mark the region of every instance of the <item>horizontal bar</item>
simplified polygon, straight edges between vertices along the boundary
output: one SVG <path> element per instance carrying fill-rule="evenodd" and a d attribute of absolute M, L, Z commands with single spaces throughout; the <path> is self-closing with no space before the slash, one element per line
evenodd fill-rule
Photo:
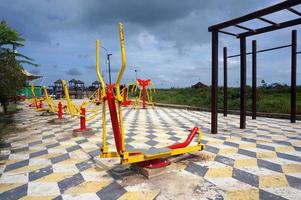
<path fill-rule="evenodd" d="M 246 15 L 221 23 L 211 26 L 207 29 L 210 31 L 216 30 L 216 31 L 238 24 L 267 15 L 284 9 L 287 8 L 292 7 L 296 5 L 300 4 L 300 0 L 288 0 L 290 1 L 285 1 L 263 9 L 259 10 L 256 11 Z"/>
<path fill-rule="evenodd" d="M 255 32 L 254 31 L 254 30 L 244 26 L 238 25 L 234 25 L 235 27 L 249 31 Z"/>
<path fill-rule="evenodd" d="M 295 54 L 301 54 L 301 51 L 300 51 Z"/>
<path fill-rule="evenodd" d="M 301 24 L 301 18 L 297 18 L 297 19 L 292 20 L 281 23 L 280 23 L 277 25 L 273 25 L 257 29 L 253 30 L 256 32 L 250 32 L 250 31 L 243 33 L 238 34 L 238 37 L 236 38 L 246 37 L 256 35 L 263 33 L 264 33 L 281 29 Z"/>
<path fill-rule="evenodd" d="M 287 10 L 297 15 L 301 16 L 301 13 L 298 11 L 292 8 L 287 8 Z"/>
<path fill-rule="evenodd" d="M 233 36 L 238 37 L 238 35 L 236 34 L 224 31 L 218 31 L 219 33 L 223 33 L 224 34 Z"/>
<path fill-rule="evenodd" d="M 279 24 L 272 21 L 262 17 L 261 17 L 256 18 L 267 23 L 274 25 L 278 25 Z"/>
<path fill-rule="evenodd" d="M 271 48 L 260 50 L 256 51 L 256 53 L 260 53 L 274 50 L 285 48 L 292 46 L 290 43 L 289 45 L 285 45 Z M 241 55 L 239 54 L 235 54 L 237 55 L 232 55 L 227 57 L 227 58 L 231 58 L 238 57 Z M 248 53 L 245 54 L 248 55 L 252 54 L 252 52 L 248 52 Z"/>

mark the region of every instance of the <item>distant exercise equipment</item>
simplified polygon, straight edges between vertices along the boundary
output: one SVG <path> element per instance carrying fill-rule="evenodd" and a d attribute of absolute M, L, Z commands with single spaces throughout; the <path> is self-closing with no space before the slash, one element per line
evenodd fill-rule
<path fill-rule="evenodd" d="M 75 134 L 77 132 L 83 132 L 90 131 L 91 129 L 86 127 L 86 121 L 89 121 L 95 118 L 96 118 L 98 110 L 97 105 L 93 102 L 85 99 L 81 105 L 78 105 L 71 101 L 68 88 L 65 80 L 62 80 L 62 85 L 63 89 L 67 104 L 67 113 L 70 114 L 71 118 L 76 116 L 80 118 L 80 128 L 74 130 Z M 89 113 L 90 115 L 88 118 L 85 113 Z M 86 109 L 89 108 L 91 109 Z M 92 109 L 91 107 L 92 105 Z"/>
<path fill-rule="evenodd" d="M 155 92 L 155 89 L 150 88 L 151 84 L 152 86 L 152 81 L 149 79 L 145 80 L 139 79 L 137 79 L 137 82 L 135 90 L 136 91 L 138 87 L 139 89 L 139 94 L 136 98 L 135 104 L 134 106 L 135 108 L 139 107 L 142 102 L 142 108 L 145 109 L 146 109 L 146 105 L 154 106 L 152 95 L 152 92 Z"/>

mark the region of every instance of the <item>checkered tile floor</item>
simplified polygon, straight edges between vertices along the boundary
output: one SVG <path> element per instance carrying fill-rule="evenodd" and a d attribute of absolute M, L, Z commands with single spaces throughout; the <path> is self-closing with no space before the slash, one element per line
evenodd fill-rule
<path fill-rule="evenodd" d="M 199 178 L 203 181 L 199 187 L 208 183 L 213 185 L 226 194 L 224 195 L 211 196 L 212 199 L 301 199 L 301 123 L 290 124 L 288 120 L 261 118 L 255 120 L 247 119 L 247 129 L 243 130 L 239 129 L 239 120 L 238 116 L 231 115 L 226 118 L 219 116 L 219 134 L 215 135 L 209 134 L 210 126 L 210 114 L 206 112 L 200 112 L 158 107 L 153 109 L 139 110 L 124 108 L 124 119 L 127 148 L 142 148 L 161 147 L 178 142 L 183 141 L 186 137 L 190 128 L 196 125 L 200 127 L 203 132 L 203 143 L 207 145 L 205 151 L 200 153 L 204 159 L 193 159 L 184 162 L 175 174 L 188 178 Z M 99 153 L 99 148 L 101 140 L 101 121 L 100 116 L 86 125 L 96 131 L 95 135 L 88 137 L 72 137 L 72 130 L 78 128 L 78 119 L 71 119 L 63 124 L 52 124 L 48 122 L 57 116 L 47 116 L 22 105 L 23 110 L 14 116 L 17 126 L 22 130 L 6 137 L 0 145 L 1 150 L 0 163 L 0 199 L 141 199 L 168 199 L 165 190 L 159 186 L 158 190 L 146 189 L 149 182 L 145 179 L 141 185 L 127 185 L 110 173 L 110 169 L 101 169 L 97 167 L 94 159 Z M 112 131 L 108 120 L 108 142 L 113 149 L 113 142 Z M 196 192 L 195 199 L 203 199 L 203 194 Z M 178 194 L 178 199 L 188 199 L 184 196 Z M 140 189 L 142 184 L 144 189 Z"/>

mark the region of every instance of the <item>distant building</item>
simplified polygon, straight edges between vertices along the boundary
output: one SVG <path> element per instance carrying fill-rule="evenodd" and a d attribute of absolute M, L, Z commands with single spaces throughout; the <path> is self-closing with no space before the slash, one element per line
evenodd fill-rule
<path fill-rule="evenodd" d="M 207 85 L 202 83 L 203 82 L 199 82 L 191 86 L 191 88 L 208 88 L 208 86 Z"/>

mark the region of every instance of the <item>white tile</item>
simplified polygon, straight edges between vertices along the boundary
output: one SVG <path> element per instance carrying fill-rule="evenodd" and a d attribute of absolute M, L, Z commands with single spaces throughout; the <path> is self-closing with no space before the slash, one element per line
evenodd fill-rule
<path fill-rule="evenodd" d="M 0 179 L 0 183 L 27 183 L 28 181 L 28 173 L 17 173 L 7 172 L 3 174 L 2 175 Z"/>
<path fill-rule="evenodd" d="M 60 191 L 58 186 L 57 183 L 53 182 L 31 182 L 29 183 L 28 184 L 28 196 L 55 196 L 60 195 Z"/>
<path fill-rule="evenodd" d="M 66 173 L 70 172 L 71 173 L 75 173 L 79 172 L 79 171 L 75 165 L 70 164 L 66 165 L 60 164 L 54 164 L 53 167 L 53 172 L 56 173 Z"/>

